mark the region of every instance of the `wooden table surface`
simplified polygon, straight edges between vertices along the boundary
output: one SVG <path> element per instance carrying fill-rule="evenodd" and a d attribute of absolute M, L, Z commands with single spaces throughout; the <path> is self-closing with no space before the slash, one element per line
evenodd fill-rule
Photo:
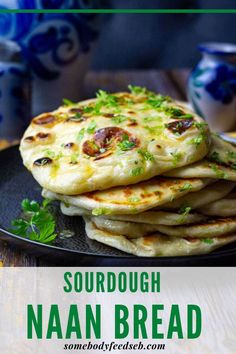
<path fill-rule="evenodd" d="M 126 90 L 129 83 L 130 84 L 144 86 L 150 89 L 165 95 L 169 95 L 174 98 L 180 100 L 186 100 L 186 84 L 189 73 L 189 70 L 171 70 L 165 71 L 148 70 L 144 71 L 127 71 L 105 72 L 89 72 L 86 77 L 84 91 L 84 98 L 93 97 L 95 92 L 100 88 L 112 92 Z M 43 261 L 42 260 L 31 255 L 29 255 L 17 249 L 12 248 L 10 244 L 0 242 L 0 266 L 42 266 L 53 265 L 52 263 Z"/>

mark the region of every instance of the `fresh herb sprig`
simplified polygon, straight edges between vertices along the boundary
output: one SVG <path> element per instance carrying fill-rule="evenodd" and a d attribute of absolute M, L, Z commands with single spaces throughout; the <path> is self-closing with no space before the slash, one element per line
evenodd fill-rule
<path fill-rule="evenodd" d="M 21 204 L 23 216 L 12 221 L 13 228 L 9 231 L 17 235 L 40 243 L 49 244 L 54 241 L 57 235 L 55 231 L 56 226 L 54 217 L 49 209 L 50 200 L 46 199 L 43 201 L 41 205 L 35 201 L 31 201 L 28 199 L 24 199 Z"/>
<path fill-rule="evenodd" d="M 66 106 L 72 106 L 76 104 L 77 103 L 72 101 L 72 100 L 66 98 L 62 98 L 64 99 L 61 101 L 63 101 L 63 105 Z"/>

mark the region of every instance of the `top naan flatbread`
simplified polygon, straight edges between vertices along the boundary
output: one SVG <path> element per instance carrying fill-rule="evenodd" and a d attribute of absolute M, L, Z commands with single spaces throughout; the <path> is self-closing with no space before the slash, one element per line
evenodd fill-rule
<path fill-rule="evenodd" d="M 131 87 L 131 93 L 109 94 L 103 91 L 99 91 L 96 98 L 79 103 L 63 106 L 50 113 L 45 113 L 33 119 L 21 142 L 20 149 L 24 164 L 32 173 L 34 177 L 42 187 L 61 194 L 74 195 L 96 190 L 102 190 L 115 186 L 132 184 L 149 179 L 166 171 L 193 163 L 201 159 L 207 154 L 209 147 L 209 136 L 207 124 L 195 114 L 170 98 L 152 93 L 143 88 Z"/>

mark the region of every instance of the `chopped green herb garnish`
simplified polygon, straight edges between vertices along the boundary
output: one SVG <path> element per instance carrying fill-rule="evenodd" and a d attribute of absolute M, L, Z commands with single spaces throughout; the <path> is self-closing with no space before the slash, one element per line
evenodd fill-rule
<path fill-rule="evenodd" d="M 63 156 L 62 152 L 60 152 L 57 154 L 53 151 L 49 149 L 44 149 L 43 152 L 45 156 L 43 157 L 47 157 L 55 160 L 59 160 L 62 156 L 63 158 Z"/>
<path fill-rule="evenodd" d="M 173 158 L 173 165 L 176 166 L 178 162 L 180 162 L 182 158 L 183 154 L 182 156 L 182 153 L 175 151 L 177 152 L 172 152 L 170 153 Z"/>
<path fill-rule="evenodd" d="M 220 156 L 218 152 L 214 151 L 209 157 L 210 160 L 220 163 L 222 162 L 220 158 Z"/>
<path fill-rule="evenodd" d="M 107 208 L 96 208 L 92 210 L 92 215 L 97 216 L 103 215 L 107 215 L 111 214 L 111 210 Z"/>
<path fill-rule="evenodd" d="M 95 121 L 91 121 L 89 125 L 88 126 L 87 130 L 86 130 L 89 134 L 93 134 L 95 132 L 96 128 L 96 126 L 97 126 Z"/>
<path fill-rule="evenodd" d="M 149 117 L 145 117 L 142 119 L 146 122 L 152 122 L 153 121 L 158 122 L 162 122 L 162 117 L 156 116 L 147 116 Z"/>
<path fill-rule="evenodd" d="M 184 114 L 182 115 L 177 117 L 180 119 L 192 119 L 193 117 L 193 115 L 191 114 Z"/>
<path fill-rule="evenodd" d="M 70 163 L 72 164 L 76 164 L 78 160 L 79 154 L 80 153 L 73 153 L 70 157 Z"/>
<path fill-rule="evenodd" d="M 131 170 L 131 175 L 134 176 L 138 176 L 142 174 L 143 174 L 144 170 L 144 168 L 142 167 L 137 167 Z"/>
<path fill-rule="evenodd" d="M 48 244 L 52 242 L 57 236 L 55 232 L 55 220 L 52 214 L 48 208 L 50 201 L 46 199 L 41 205 L 35 201 L 31 201 L 28 199 L 24 199 L 21 204 L 22 209 L 23 213 L 23 217 L 13 220 L 12 223 L 13 229 L 9 230 L 13 233 L 19 236 L 35 241 L 42 243 Z"/>
<path fill-rule="evenodd" d="M 86 106 L 84 107 L 83 108 L 83 112 L 86 113 L 92 113 L 94 110 L 94 106 Z"/>
<path fill-rule="evenodd" d="M 220 169 L 218 165 L 214 164 L 211 164 L 209 165 L 219 179 L 227 179 L 228 177 L 227 173 L 226 173 L 222 170 Z"/>
<path fill-rule="evenodd" d="M 132 85 L 128 85 L 128 88 L 133 95 L 146 95 L 149 91 L 144 87 L 136 86 Z"/>
<path fill-rule="evenodd" d="M 119 148 L 123 151 L 127 151 L 133 149 L 131 148 L 135 147 L 135 143 L 131 141 L 125 140 L 125 141 L 118 143 Z"/>
<path fill-rule="evenodd" d="M 227 151 L 227 154 L 228 158 L 232 159 L 236 159 L 236 152 L 231 151 Z"/>
<path fill-rule="evenodd" d="M 155 159 L 153 155 L 145 149 L 138 149 L 137 151 L 142 157 L 145 161 L 154 161 Z"/>
<path fill-rule="evenodd" d="M 163 103 L 169 102 L 170 100 L 171 99 L 167 96 L 159 95 L 155 95 L 151 97 L 147 100 L 147 104 L 153 108 L 155 109 L 162 108 L 163 110 Z"/>
<path fill-rule="evenodd" d="M 130 150 L 136 146 L 135 142 L 129 140 L 129 136 L 125 134 L 124 134 L 122 138 L 122 141 L 117 144 L 120 150 L 125 151 L 126 151 Z"/>
<path fill-rule="evenodd" d="M 178 108 L 172 107 L 166 107 L 165 111 L 167 112 L 165 113 L 169 113 L 172 117 L 173 116 L 177 118 L 180 117 L 184 115 L 184 111 Z"/>
<path fill-rule="evenodd" d="M 128 201 L 132 203 L 137 203 L 141 201 L 141 199 L 137 197 L 132 197 L 128 198 Z"/>
<path fill-rule="evenodd" d="M 81 113 L 80 112 L 76 112 L 73 116 L 70 117 L 71 120 L 82 121 L 85 119 L 83 118 Z"/>
<path fill-rule="evenodd" d="M 114 95 L 110 94 L 103 90 L 99 90 L 96 95 L 99 104 L 104 105 L 110 107 L 117 107 L 118 105 L 118 98 Z"/>
<path fill-rule="evenodd" d="M 204 123 L 194 122 L 194 126 L 200 131 L 199 135 L 195 138 L 190 140 L 190 143 L 196 145 L 196 147 L 197 147 L 205 141 L 207 140 L 207 135 L 206 137 L 207 132 L 205 128 L 209 125 L 206 123 Z"/>
<path fill-rule="evenodd" d="M 76 104 L 76 103 L 68 99 L 64 98 L 63 100 L 63 104 L 66 106 L 71 106 Z"/>
<path fill-rule="evenodd" d="M 204 138 L 205 137 L 201 134 L 199 134 L 196 138 L 192 139 L 191 142 L 192 143 L 197 147 L 203 142 Z"/>
<path fill-rule="evenodd" d="M 144 125 L 143 127 L 147 130 L 150 134 L 159 135 L 163 132 L 164 126 L 165 125 L 153 126 Z"/>
<path fill-rule="evenodd" d="M 77 135 L 76 140 L 79 142 L 81 142 L 84 136 L 85 132 L 85 128 L 82 128 Z"/>
<path fill-rule="evenodd" d="M 56 153 L 53 151 L 49 149 L 44 149 L 43 152 L 46 158 L 47 157 L 54 159 L 56 157 Z"/>
<path fill-rule="evenodd" d="M 203 242 L 207 244 L 213 244 L 214 242 L 214 240 L 210 238 L 203 238 L 202 241 Z"/>
<path fill-rule="evenodd" d="M 128 117 L 127 117 L 123 115 L 118 115 L 113 117 L 111 118 L 113 119 L 111 119 L 113 123 L 118 124 L 119 124 L 127 120 Z"/>
<path fill-rule="evenodd" d="M 188 206 L 184 206 L 180 208 L 178 212 L 180 212 L 178 213 L 182 215 L 178 218 L 178 222 L 182 222 L 184 221 L 186 216 L 191 212 L 192 208 Z"/>
<path fill-rule="evenodd" d="M 189 212 L 190 212 L 192 208 L 188 206 L 184 206 L 180 208 L 179 211 L 180 214 L 189 214 Z"/>
<path fill-rule="evenodd" d="M 180 188 L 181 193 L 182 192 L 185 191 L 189 191 L 193 188 L 192 184 L 191 184 L 187 182 L 183 185 L 184 186 Z"/>

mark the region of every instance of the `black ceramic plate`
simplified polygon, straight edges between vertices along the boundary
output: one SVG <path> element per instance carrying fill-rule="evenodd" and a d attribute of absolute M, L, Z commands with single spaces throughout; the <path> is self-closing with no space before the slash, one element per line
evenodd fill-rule
<path fill-rule="evenodd" d="M 10 226 L 11 220 L 19 216 L 21 201 L 25 198 L 41 201 L 41 188 L 22 164 L 21 158 L 19 154 L 18 147 L 14 147 L 0 152 L 0 238 L 6 241 L 10 244 L 21 248 L 30 253 L 43 258 L 49 262 L 51 259 L 56 265 L 69 264 L 88 265 L 92 266 L 96 265 L 105 266 L 125 266 L 129 265 L 136 266 L 147 266 L 158 265 L 162 266 L 205 265 L 232 265 L 236 257 L 236 243 L 206 256 L 150 258 L 140 258 L 129 255 L 91 240 L 86 237 L 83 220 L 79 217 L 67 217 L 61 214 L 59 209 L 59 205 L 55 202 L 55 212 L 57 223 L 57 230 L 59 234 L 65 230 L 70 230 L 74 232 L 75 236 L 68 238 L 64 238 L 59 237 L 52 246 L 43 245 L 14 235 L 7 231 Z"/>

